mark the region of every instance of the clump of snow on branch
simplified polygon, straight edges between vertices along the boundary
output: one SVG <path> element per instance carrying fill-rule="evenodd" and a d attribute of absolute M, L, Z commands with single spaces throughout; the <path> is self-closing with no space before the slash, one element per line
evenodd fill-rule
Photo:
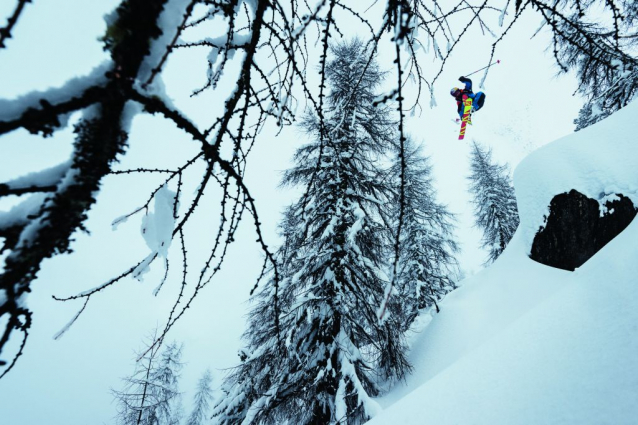
<path fill-rule="evenodd" d="M 178 205 L 176 197 L 176 193 L 170 190 L 165 185 L 155 194 L 154 212 L 148 213 L 143 217 L 141 227 L 141 232 L 144 239 L 151 252 L 141 264 L 137 267 L 133 273 L 133 277 L 141 281 L 143 275 L 147 272 L 152 261 L 157 257 L 168 258 L 168 251 L 171 245 L 173 232 L 175 225 L 175 220 L 174 211 Z"/>

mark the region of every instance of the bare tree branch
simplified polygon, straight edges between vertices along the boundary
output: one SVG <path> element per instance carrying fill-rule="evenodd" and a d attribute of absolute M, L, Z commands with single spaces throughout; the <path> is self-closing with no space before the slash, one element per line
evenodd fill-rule
<path fill-rule="evenodd" d="M 17 22 L 21 14 L 26 3 L 30 3 L 32 0 L 18 0 L 18 3 L 12 15 L 8 19 L 7 26 L 0 28 L 0 49 L 6 47 L 5 43 L 6 39 L 12 38 L 11 33 L 13 28 Z"/>

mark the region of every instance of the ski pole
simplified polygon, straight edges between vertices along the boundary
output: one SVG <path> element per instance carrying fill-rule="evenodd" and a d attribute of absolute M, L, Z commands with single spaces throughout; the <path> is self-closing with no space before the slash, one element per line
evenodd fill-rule
<path fill-rule="evenodd" d="M 490 67 L 496 64 L 499 64 L 500 62 L 500 60 L 497 60 L 496 62 L 484 67 L 469 74 L 464 75 L 466 76 L 466 77 Z"/>

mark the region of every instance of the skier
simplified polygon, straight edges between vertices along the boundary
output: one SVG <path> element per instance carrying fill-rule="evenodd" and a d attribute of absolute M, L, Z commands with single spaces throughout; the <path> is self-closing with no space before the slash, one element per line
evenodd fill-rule
<path fill-rule="evenodd" d="M 460 119 L 456 121 L 461 121 L 461 126 L 459 136 L 459 140 L 463 140 L 465 135 L 467 125 L 471 123 L 471 114 L 482 107 L 486 96 L 481 92 L 474 94 L 472 91 L 472 81 L 466 77 L 462 76 L 458 79 L 465 84 L 465 88 L 461 89 L 454 87 L 450 92 L 457 102 L 457 109 Z"/>
<path fill-rule="evenodd" d="M 452 88 L 450 93 L 455 99 L 457 103 L 457 111 L 461 120 L 464 112 L 463 96 L 466 96 L 472 99 L 472 108 L 471 112 L 478 111 L 483 105 L 485 99 L 485 95 L 481 92 L 474 94 L 472 90 L 472 83 L 471 79 L 461 76 L 458 80 L 465 84 L 465 88 L 461 89 L 457 87 Z M 471 123 L 471 119 L 467 122 Z"/>

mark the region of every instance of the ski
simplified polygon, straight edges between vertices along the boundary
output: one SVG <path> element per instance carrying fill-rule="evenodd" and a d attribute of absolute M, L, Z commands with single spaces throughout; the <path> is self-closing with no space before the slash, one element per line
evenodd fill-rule
<path fill-rule="evenodd" d="M 463 140 L 465 135 L 467 125 L 470 120 L 470 115 L 472 107 L 472 100 L 468 95 L 463 95 L 464 112 L 461 121 L 461 126 L 458 140 Z"/>

